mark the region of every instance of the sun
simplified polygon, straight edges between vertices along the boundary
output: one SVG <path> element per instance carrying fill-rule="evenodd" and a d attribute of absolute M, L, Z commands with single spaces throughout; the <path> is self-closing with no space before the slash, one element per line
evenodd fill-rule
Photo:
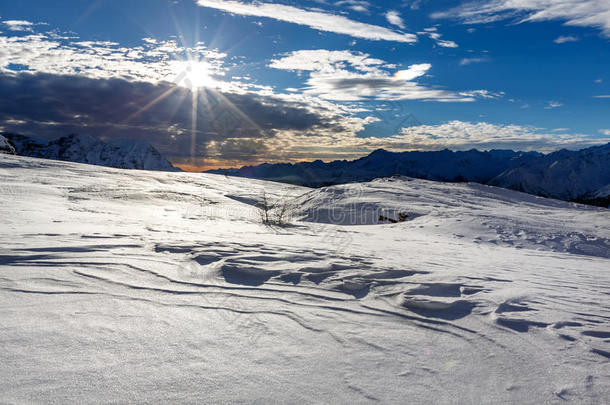
<path fill-rule="evenodd" d="M 179 85 L 192 89 L 197 89 L 203 87 L 213 87 L 215 81 L 210 74 L 210 67 L 206 62 L 200 61 L 175 61 L 172 65 L 172 71 L 175 76 L 174 82 Z"/>

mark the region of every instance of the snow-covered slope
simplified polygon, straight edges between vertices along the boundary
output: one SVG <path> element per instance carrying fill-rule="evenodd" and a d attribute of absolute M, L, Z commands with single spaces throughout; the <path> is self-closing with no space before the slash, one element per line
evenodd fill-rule
<path fill-rule="evenodd" d="M 577 151 L 563 150 L 546 155 L 506 171 L 489 182 L 490 184 L 534 194 L 567 200 L 581 200 L 585 201 L 590 198 L 594 198 L 597 194 L 602 193 L 601 189 L 610 187 L 610 143 Z"/>
<path fill-rule="evenodd" d="M 148 142 L 132 140 L 117 140 L 106 143 L 85 135 L 70 135 L 45 143 L 39 139 L 10 134 L 5 134 L 15 145 L 19 155 L 42 158 L 68 161 L 119 168 L 167 171 L 180 171 L 174 167 L 153 147 Z"/>
<path fill-rule="evenodd" d="M 5 402 L 332 403 L 561 403 L 604 403 L 610 395 L 610 211 L 474 184 L 448 184 L 401 178 L 317 189 L 209 174 L 131 171 L 16 156 L 0 155 L 0 391 Z M 269 199 L 292 201 L 296 212 L 293 225 L 282 228 L 261 226 L 255 206 L 264 189 Z M 399 213 L 409 214 L 405 222 L 379 224 L 378 212 L 391 219 Z"/>
<path fill-rule="evenodd" d="M 314 187 L 358 181 L 368 181 L 381 177 L 388 177 L 396 174 L 432 180 L 449 181 L 467 181 L 486 182 L 509 168 L 536 158 L 541 154 L 533 152 L 526 153 L 501 150 L 482 152 L 475 150 L 455 152 L 448 150 L 429 152 L 390 152 L 380 149 L 363 158 L 352 161 L 337 161 L 326 163 L 320 161 L 291 164 L 263 164 L 259 166 L 250 166 L 239 169 L 225 169 L 209 171 L 214 173 L 284 182 Z"/>
<path fill-rule="evenodd" d="M 4 136 L 0 135 L 0 153 L 8 154 L 12 154 L 12 155 L 16 154 L 14 147 L 12 146 Z"/>

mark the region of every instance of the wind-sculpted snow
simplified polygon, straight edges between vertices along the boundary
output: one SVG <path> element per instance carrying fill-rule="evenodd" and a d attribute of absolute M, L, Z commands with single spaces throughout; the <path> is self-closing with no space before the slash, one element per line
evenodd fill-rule
<path fill-rule="evenodd" d="M 352 403 L 552 403 L 570 400 L 579 403 L 604 403 L 610 394 L 610 274 L 610 211 L 540 198 L 503 189 L 473 184 L 449 184 L 401 178 L 316 189 L 208 174 L 136 172 L 2 154 L 0 158 L 0 348 L 0 391 L 5 402 Z M 295 220 L 283 227 L 261 225 L 257 207 L 263 191 L 271 201 L 290 201 Z"/>

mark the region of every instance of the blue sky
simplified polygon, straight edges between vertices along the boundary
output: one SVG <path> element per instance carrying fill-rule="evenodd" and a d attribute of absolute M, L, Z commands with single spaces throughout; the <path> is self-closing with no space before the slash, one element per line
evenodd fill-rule
<path fill-rule="evenodd" d="M 561 148 L 579 148 L 610 141 L 610 0 L 484 0 L 476 2 L 411 0 L 378 2 L 349 0 L 281 1 L 166 0 L 14 1 L 0 3 L 0 130 L 51 138 L 74 132 L 105 139 L 121 137 L 148 140 L 173 162 L 192 169 L 253 163 L 358 157 L 380 147 L 391 150 L 478 149 L 504 148 L 549 151 Z"/>

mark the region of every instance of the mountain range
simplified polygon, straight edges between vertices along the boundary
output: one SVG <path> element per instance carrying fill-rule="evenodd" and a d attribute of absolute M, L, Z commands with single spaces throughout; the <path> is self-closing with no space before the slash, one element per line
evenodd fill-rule
<path fill-rule="evenodd" d="M 576 151 L 562 150 L 547 154 L 535 152 L 517 152 L 509 150 L 428 151 L 392 152 L 380 149 L 362 158 L 351 161 L 339 160 L 326 163 L 320 160 L 312 162 L 264 164 L 239 168 L 210 170 L 209 173 L 267 180 L 316 188 L 354 182 L 366 182 L 378 178 L 398 175 L 429 180 L 449 182 L 473 182 L 501 187 L 540 196 L 606 207 L 610 207 L 610 143 Z M 85 135 L 70 135 L 48 142 L 32 137 L 5 133 L 0 136 L 0 152 L 40 158 L 68 161 L 120 168 L 166 171 L 180 171 L 147 142 L 131 140 L 117 140 L 106 143 Z"/>
<path fill-rule="evenodd" d="M 14 134 L 5 133 L 0 136 L 5 140 L 17 155 L 67 161 L 127 169 L 155 170 L 162 171 L 180 171 L 162 156 L 152 145 L 144 141 L 123 139 L 104 142 L 86 135 L 69 135 L 48 142 L 37 138 Z M 0 150 L 3 142 L 0 138 Z"/>
<path fill-rule="evenodd" d="M 247 166 L 237 169 L 221 169 L 208 171 L 212 173 L 282 182 L 312 187 L 319 187 L 352 182 L 365 182 L 377 178 L 398 175 L 430 180 L 456 182 L 474 182 L 502 187 L 541 196 L 607 207 L 610 203 L 610 143 L 576 151 L 562 150 L 548 154 L 533 152 L 515 152 L 510 150 L 470 151 L 391 152 L 379 149 L 364 157 L 353 161 L 342 160 L 325 163 L 321 161 L 295 163 L 263 164 L 256 166 Z"/>

